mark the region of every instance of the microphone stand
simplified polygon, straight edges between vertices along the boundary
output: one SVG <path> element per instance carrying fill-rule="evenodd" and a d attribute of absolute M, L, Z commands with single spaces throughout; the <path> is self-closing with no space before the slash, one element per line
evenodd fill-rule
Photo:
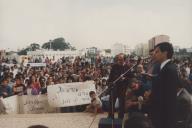
<path fill-rule="evenodd" d="M 114 107 L 113 102 L 114 104 L 113 98 L 114 100 L 113 96 L 114 97 L 113 93 L 113 89 L 118 85 L 116 83 L 121 79 L 129 72 L 133 69 L 136 68 L 134 67 L 138 65 L 138 63 L 135 64 L 122 74 L 116 79 L 112 82 L 110 87 L 104 90 L 99 96 L 105 92 L 111 91 L 110 92 L 110 97 L 112 98 L 110 98 L 112 101 L 111 108 L 112 106 L 112 116 L 111 114 L 112 118 L 112 128 L 113 128 L 114 124 Z"/>
<path fill-rule="evenodd" d="M 114 119 L 114 107 L 113 102 L 114 104 L 113 98 L 114 100 L 113 96 L 114 97 L 113 93 L 113 89 L 118 85 L 116 83 L 120 80 L 129 72 L 133 69 L 135 68 L 135 66 L 139 65 L 137 63 L 134 65 L 122 74 L 116 79 L 113 81 L 111 87 L 110 85 L 111 89 L 110 87 L 109 90 L 111 95 L 112 103 L 112 107 L 111 105 L 112 109 L 112 119 Z"/>
<path fill-rule="evenodd" d="M 113 88 L 117 86 L 116 83 L 121 79 L 129 72 L 133 69 L 136 68 L 134 67 L 138 65 L 138 63 L 137 63 L 135 64 L 131 67 L 125 72 L 122 74 L 112 82 L 110 87 L 103 90 L 98 96 L 101 96 L 104 92 L 108 92 L 112 90 L 113 90 Z"/>

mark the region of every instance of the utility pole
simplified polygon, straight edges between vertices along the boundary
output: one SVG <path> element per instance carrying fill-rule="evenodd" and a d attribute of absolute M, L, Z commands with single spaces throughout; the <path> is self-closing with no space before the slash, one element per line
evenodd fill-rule
<path fill-rule="evenodd" d="M 50 45 L 50 49 L 51 51 L 51 46 L 52 40 L 49 40 Z"/>

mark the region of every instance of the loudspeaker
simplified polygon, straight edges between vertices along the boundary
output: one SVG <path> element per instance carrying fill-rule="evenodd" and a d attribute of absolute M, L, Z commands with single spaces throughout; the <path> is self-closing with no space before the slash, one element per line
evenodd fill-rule
<path fill-rule="evenodd" d="M 99 122 L 99 128 L 122 128 L 122 119 L 117 119 L 105 118 L 101 118 Z"/>

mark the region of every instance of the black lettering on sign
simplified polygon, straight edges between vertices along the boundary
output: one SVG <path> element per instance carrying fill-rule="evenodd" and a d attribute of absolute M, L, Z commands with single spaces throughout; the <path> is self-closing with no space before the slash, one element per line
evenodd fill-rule
<path fill-rule="evenodd" d="M 43 104 L 44 102 L 45 101 L 40 101 L 37 99 L 33 100 L 25 100 L 27 101 L 23 104 L 26 105 L 34 105 Z"/>
<path fill-rule="evenodd" d="M 57 93 L 61 93 L 65 91 L 60 85 L 59 88 L 59 89 Z"/>
<path fill-rule="evenodd" d="M 70 99 L 65 99 L 67 100 L 63 99 L 63 104 L 70 104 Z"/>
<path fill-rule="evenodd" d="M 32 107 L 28 110 L 32 112 L 35 111 L 41 111 L 45 109 L 41 106 L 41 107 L 30 106 Z"/>

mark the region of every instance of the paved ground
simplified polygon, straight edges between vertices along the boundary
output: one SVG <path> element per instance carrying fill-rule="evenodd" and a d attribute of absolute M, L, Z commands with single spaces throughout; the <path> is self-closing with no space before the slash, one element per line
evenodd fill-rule
<path fill-rule="evenodd" d="M 107 114 L 100 114 L 96 116 L 96 118 L 91 115 L 92 114 L 86 113 L 57 113 L 52 114 L 26 114 L 8 115 L 0 115 L 0 128 L 26 128 L 31 125 L 39 124 L 48 126 L 50 128 L 98 128 L 99 119 L 107 116 Z"/>

